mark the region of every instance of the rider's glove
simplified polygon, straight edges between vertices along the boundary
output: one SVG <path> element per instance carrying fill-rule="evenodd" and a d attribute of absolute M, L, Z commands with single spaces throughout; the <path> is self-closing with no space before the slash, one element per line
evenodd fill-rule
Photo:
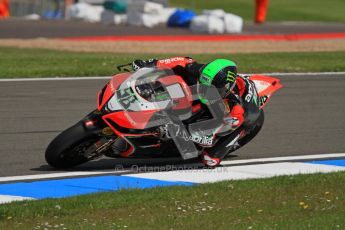
<path fill-rule="evenodd" d="M 230 129 L 235 129 L 239 126 L 240 122 L 238 118 L 236 117 L 232 117 L 231 116 L 223 118 L 224 123 L 230 126 L 232 128 Z"/>
<path fill-rule="evenodd" d="M 157 59 L 151 59 L 146 61 L 144 60 L 138 60 L 140 59 L 133 61 L 132 63 L 132 67 L 134 71 L 136 71 L 140 69 L 140 68 L 147 67 L 155 67 L 157 62 Z"/>

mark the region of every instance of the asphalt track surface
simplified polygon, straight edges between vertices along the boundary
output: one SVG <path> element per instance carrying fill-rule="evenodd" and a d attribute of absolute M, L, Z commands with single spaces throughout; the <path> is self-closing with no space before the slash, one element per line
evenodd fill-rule
<path fill-rule="evenodd" d="M 59 133 L 76 122 L 95 107 L 95 99 L 97 91 L 108 81 L 103 79 L 91 80 L 34 81 L 0 82 L 0 131 L 1 147 L 0 176 L 8 176 L 50 173 L 57 171 L 47 165 L 44 159 L 45 148 L 52 139 Z M 285 156 L 333 153 L 340 153 L 345 152 L 344 138 L 345 134 L 345 74 L 343 75 L 315 76 L 285 76 L 280 78 L 284 87 L 275 94 L 265 109 L 266 118 L 264 127 L 260 133 L 251 143 L 234 153 L 233 159 L 246 159 Z M 125 161 L 108 158 L 103 158 L 87 163 L 74 169 L 80 171 L 86 170 L 91 171 L 114 169 L 115 166 L 121 163 L 129 164 L 136 163 L 136 161 Z"/>
<path fill-rule="evenodd" d="M 59 20 L 55 21 L 49 20 L 30 21 L 17 19 L 11 19 L 7 20 L 0 20 L 0 38 L 36 38 L 41 37 L 52 38 L 67 37 L 90 36 L 101 36 L 142 35 L 191 35 L 193 33 L 187 29 L 179 28 L 168 28 L 164 26 L 160 26 L 150 29 L 143 27 L 139 27 L 107 25 L 100 23 L 88 23 L 76 21 L 67 21 Z M 281 23 L 267 22 L 269 23 L 261 24 L 245 23 L 242 34 L 246 35 L 251 34 L 278 34 L 323 33 L 330 33 L 345 32 L 345 23 L 326 23 L 304 22 L 291 22 Z"/>

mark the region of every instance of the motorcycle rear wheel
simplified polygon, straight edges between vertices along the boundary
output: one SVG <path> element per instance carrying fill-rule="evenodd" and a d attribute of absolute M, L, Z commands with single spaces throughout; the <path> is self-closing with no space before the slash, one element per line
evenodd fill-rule
<path fill-rule="evenodd" d="M 252 126 L 248 134 L 247 134 L 242 138 L 238 140 L 238 146 L 235 148 L 230 150 L 227 154 L 228 157 L 232 152 L 233 152 L 237 150 L 245 145 L 251 141 L 260 131 L 264 123 L 264 112 L 262 109 L 258 118 L 254 125 Z"/>
<path fill-rule="evenodd" d="M 261 109 L 260 114 L 256 122 L 255 121 L 255 125 L 251 128 L 250 132 L 238 141 L 241 147 L 243 146 L 252 140 L 260 131 L 264 123 L 264 111 L 262 110 Z"/>

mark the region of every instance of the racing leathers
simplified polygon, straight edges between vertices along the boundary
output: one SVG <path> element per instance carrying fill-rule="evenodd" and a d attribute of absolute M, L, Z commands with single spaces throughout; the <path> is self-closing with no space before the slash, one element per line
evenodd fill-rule
<path fill-rule="evenodd" d="M 217 142 L 211 146 L 205 146 L 202 156 L 202 160 L 205 165 L 212 167 L 219 165 L 222 159 L 227 155 L 229 151 L 238 148 L 238 140 L 245 134 L 242 125 L 245 120 L 245 112 L 242 101 L 244 100 L 245 94 L 248 90 L 249 83 L 246 78 L 238 75 L 236 78 L 236 85 L 223 99 L 223 101 L 227 111 L 227 116 L 224 117 L 222 126 L 230 127 L 230 132 L 227 132 L 226 135 L 221 135 L 217 137 Z M 175 74 L 181 76 L 189 86 L 194 86 L 198 84 L 201 71 L 205 64 L 199 63 L 192 58 L 186 57 L 174 57 L 160 60 L 152 59 L 147 61 L 139 60 L 135 60 L 132 64 L 133 69 L 136 70 L 145 67 L 167 68 L 172 69 Z M 199 101 L 193 102 L 193 108 L 199 108 L 202 110 L 208 110 L 207 106 Z"/>

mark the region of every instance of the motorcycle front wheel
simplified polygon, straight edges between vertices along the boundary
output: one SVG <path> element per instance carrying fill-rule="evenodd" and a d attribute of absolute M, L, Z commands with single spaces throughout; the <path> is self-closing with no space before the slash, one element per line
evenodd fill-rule
<path fill-rule="evenodd" d="M 82 122 L 78 122 L 78 123 L 64 131 L 55 138 L 48 146 L 45 153 L 45 158 L 47 163 L 51 166 L 55 168 L 62 169 L 71 168 L 91 160 L 88 155 L 95 151 L 97 147 L 95 144 L 100 140 L 100 137 L 95 133 L 85 129 Z"/>

